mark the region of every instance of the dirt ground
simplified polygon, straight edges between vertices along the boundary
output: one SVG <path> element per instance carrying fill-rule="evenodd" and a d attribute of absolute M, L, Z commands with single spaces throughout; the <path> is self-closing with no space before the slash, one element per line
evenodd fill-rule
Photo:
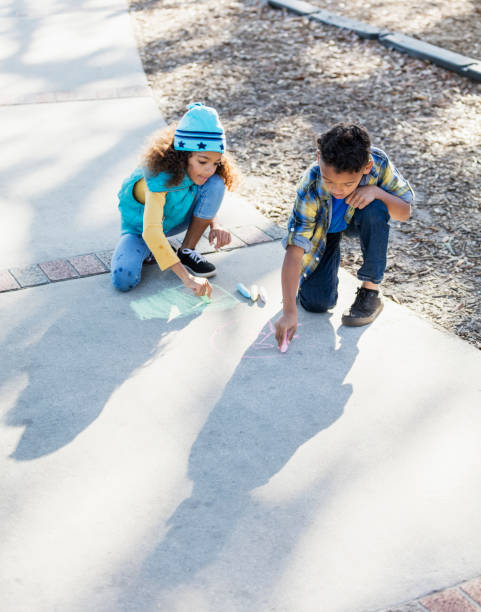
<path fill-rule="evenodd" d="M 244 175 L 240 191 L 264 214 L 284 227 L 294 200 L 295 186 L 304 169 L 315 159 L 315 135 L 337 122 L 355 120 L 366 126 L 375 145 L 385 150 L 418 194 L 412 217 L 407 223 L 393 222 L 383 294 L 412 309 L 481 348 L 481 202 L 479 187 L 481 168 L 481 84 L 425 62 L 387 49 L 375 41 L 360 40 L 356 35 L 272 8 L 260 0 L 131 0 L 130 7 L 142 61 L 160 111 L 167 121 L 177 120 L 191 101 L 201 101 L 218 109 L 227 132 L 228 146 Z M 471 0 L 381 0 L 354 0 L 344 3 L 332 0 L 313 0 L 313 4 L 377 25 L 403 32 L 472 57 L 481 57 L 481 9 Z M 357 241 L 344 239 L 342 265 L 356 274 L 361 258 Z"/>
<path fill-rule="evenodd" d="M 309 0 L 310 4 L 387 30 L 401 32 L 427 42 L 475 59 L 481 59 L 481 4 L 476 0 L 348 0 Z"/>

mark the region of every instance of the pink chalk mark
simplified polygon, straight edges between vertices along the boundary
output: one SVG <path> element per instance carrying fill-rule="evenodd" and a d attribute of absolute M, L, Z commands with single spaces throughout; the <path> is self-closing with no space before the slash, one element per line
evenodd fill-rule
<path fill-rule="evenodd" d="M 270 359 L 275 358 L 276 353 L 271 351 L 277 346 L 277 343 L 273 344 L 272 341 L 268 342 L 275 333 L 275 328 L 270 319 L 267 323 L 269 331 L 260 331 L 257 339 L 250 349 L 254 351 L 263 351 L 262 354 L 253 355 L 245 354 L 241 357 L 244 359 Z M 230 321 L 214 330 L 214 331 L 209 340 L 212 348 L 217 352 L 222 354 L 225 350 L 224 346 L 220 347 L 221 342 L 220 338 L 226 329 L 233 326 L 234 322 Z M 280 351 L 285 353 L 289 344 L 286 333 Z M 298 334 L 295 334 L 294 338 L 298 338 Z M 303 324 L 299 323 L 299 327 Z M 284 346 L 286 347 L 282 350 Z"/>
<path fill-rule="evenodd" d="M 287 351 L 289 342 L 288 341 L 287 336 L 287 332 L 285 332 L 285 335 L 282 344 L 280 348 L 281 353 L 285 353 Z"/>
<path fill-rule="evenodd" d="M 266 340 L 272 336 L 274 332 L 275 333 L 273 329 L 268 333 L 264 332 L 260 332 L 259 337 L 262 335 L 261 339 L 256 341 L 253 347 L 256 350 L 271 348 L 274 346 L 271 342 L 266 344 Z"/>

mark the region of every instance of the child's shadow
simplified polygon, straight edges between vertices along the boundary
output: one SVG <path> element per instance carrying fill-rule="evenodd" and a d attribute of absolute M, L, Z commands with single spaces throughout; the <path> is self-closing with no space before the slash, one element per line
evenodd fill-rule
<path fill-rule="evenodd" d="M 11 326 L 4 350 L 0 384 L 23 386 L 6 417 L 7 426 L 24 428 L 11 457 L 18 461 L 32 460 L 63 448 L 89 427 L 99 416 L 112 393 L 128 379 L 132 372 L 163 351 L 163 342 L 171 332 L 181 330 L 205 309 L 205 302 L 180 290 L 176 277 L 154 278 L 149 282 L 145 280 L 132 294 L 115 293 L 107 276 L 102 281 L 92 278 L 73 281 L 76 285 L 40 288 L 31 293 L 28 308 L 18 309 L 17 323 Z M 55 309 L 51 306 L 55 298 Z"/>
<path fill-rule="evenodd" d="M 256 341 L 247 350 L 195 442 L 190 453 L 188 475 L 193 482 L 193 489 L 190 497 L 181 503 L 168 522 L 169 531 L 145 563 L 140 576 L 143 593 L 157 603 L 161 592 L 191 581 L 196 573 L 215 561 L 249 503 L 252 490 L 265 484 L 287 464 L 298 448 L 336 421 L 342 414 L 346 403 L 352 393 L 352 386 L 343 382 L 358 353 L 357 344 L 364 328 L 342 329 L 340 346 L 336 346 L 336 334 L 328 317 L 302 313 L 298 335 L 284 356 L 275 348 L 272 321 L 268 322 Z M 272 351 L 265 349 L 268 343 L 272 343 Z"/>

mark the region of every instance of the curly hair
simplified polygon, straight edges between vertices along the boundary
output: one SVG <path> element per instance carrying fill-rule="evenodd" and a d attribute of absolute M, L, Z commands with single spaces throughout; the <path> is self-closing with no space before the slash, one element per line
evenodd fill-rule
<path fill-rule="evenodd" d="M 369 162 L 370 156 L 370 148 L 371 144 L 369 134 L 365 128 L 355 123 L 339 123 L 321 135 L 317 140 L 317 145 L 321 158 L 325 164 L 331 166 L 339 172 L 358 172 Z"/>
<path fill-rule="evenodd" d="M 185 175 L 187 168 L 188 160 L 192 153 L 185 151 L 178 151 L 173 148 L 174 136 L 177 124 L 172 124 L 154 133 L 142 156 L 142 165 L 147 168 L 148 172 L 152 175 L 156 175 L 162 172 L 170 173 L 171 177 L 168 184 L 172 186 L 180 184 Z M 228 190 L 233 191 L 237 185 L 239 180 L 239 173 L 231 157 L 227 154 L 223 154 L 219 165 L 217 166 L 216 173 L 220 175 Z"/>

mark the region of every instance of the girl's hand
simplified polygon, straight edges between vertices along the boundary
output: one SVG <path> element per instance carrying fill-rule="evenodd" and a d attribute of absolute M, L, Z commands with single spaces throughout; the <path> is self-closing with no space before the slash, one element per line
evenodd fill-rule
<path fill-rule="evenodd" d="M 202 278 L 196 277 L 189 275 L 189 277 L 184 281 L 184 285 L 188 288 L 192 290 L 196 296 L 201 297 L 205 295 L 210 298 L 212 291 L 212 287 L 206 278 Z"/>
<path fill-rule="evenodd" d="M 295 312 L 285 313 L 276 321 L 275 326 L 276 331 L 275 336 L 278 343 L 278 347 L 280 348 L 283 342 L 286 332 L 288 341 L 290 342 L 294 336 L 297 329 L 298 322 L 297 309 Z"/>
<path fill-rule="evenodd" d="M 224 246 L 228 245 L 231 241 L 231 237 L 230 232 L 226 230 L 221 227 L 216 227 L 210 229 L 209 236 L 209 242 L 212 246 L 214 244 L 216 250 L 217 250 Z"/>
<path fill-rule="evenodd" d="M 380 199 L 378 193 L 379 188 L 374 185 L 369 185 L 363 186 L 357 188 L 353 193 L 346 197 L 345 202 L 349 205 L 355 208 L 362 209 L 369 205 L 372 201 L 376 199 Z"/>

